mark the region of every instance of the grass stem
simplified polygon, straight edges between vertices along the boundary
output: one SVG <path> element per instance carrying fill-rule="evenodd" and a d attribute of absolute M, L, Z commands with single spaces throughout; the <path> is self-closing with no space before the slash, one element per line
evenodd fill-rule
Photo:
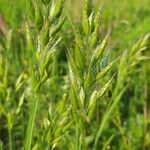
<path fill-rule="evenodd" d="M 38 103 L 37 94 L 35 94 L 35 97 L 33 105 L 30 116 L 29 115 L 29 120 L 27 128 L 27 131 L 25 145 L 25 150 L 30 150 L 31 148 L 32 139 L 33 133 L 34 124 L 35 120 L 36 114 Z"/>
<path fill-rule="evenodd" d="M 11 130 L 8 131 L 9 137 L 9 150 L 12 150 L 12 141 Z"/>

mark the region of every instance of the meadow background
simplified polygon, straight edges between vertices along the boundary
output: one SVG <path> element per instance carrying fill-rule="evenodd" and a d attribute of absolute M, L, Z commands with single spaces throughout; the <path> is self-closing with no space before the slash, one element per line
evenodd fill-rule
<path fill-rule="evenodd" d="M 99 128 L 105 115 L 115 88 L 118 82 L 116 76 L 109 87 L 99 103 L 98 102 L 97 110 L 93 116 L 93 120 L 88 125 L 84 125 L 78 131 L 75 124 L 79 124 L 73 118 L 73 112 L 70 93 L 71 82 L 69 78 L 69 70 L 67 58 L 67 50 L 74 46 L 74 32 L 72 24 L 76 26 L 82 34 L 81 16 L 84 0 L 65 0 L 64 12 L 66 19 L 64 25 L 56 39 L 62 37 L 57 47 L 58 50 L 55 54 L 51 66 L 52 70 L 49 77 L 39 92 L 38 105 L 34 125 L 34 129 L 31 146 L 33 150 L 58 149 L 66 150 L 81 149 L 93 149 L 93 145 Z M 0 0 L 0 88 L 0 150 L 23 149 L 27 136 L 26 132 L 30 115 L 30 111 L 33 107 L 34 100 L 34 95 L 31 87 L 32 81 L 30 73 L 31 68 L 31 63 L 35 62 L 34 54 L 30 52 L 26 40 L 27 33 L 26 28 L 27 15 L 30 13 L 26 8 L 27 0 Z M 127 70 L 131 64 L 127 63 L 123 66 L 127 72 L 132 72 L 126 74 L 123 79 L 121 88 L 126 87 L 125 92 L 119 97 L 119 101 L 109 116 L 103 128 L 103 131 L 98 138 L 95 149 L 112 150 L 150 150 L 150 63 L 149 59 L 150 55 L 150 37 L 148 40 L 149 44 L 146 53 L 142 51 L 142 55 L 146 56 L 146 60 L 138 62 L 135 68 Z M 109 35 L 108 40 L 107 49 L 103 59 L 105 66 L 120 56 L 127 51 L 130 52 L 134 44 L 142 37 L 150 33 L 150 0 L 105 0 L 101 12 L 99 30 L 100 38 L 104 37 L 107 33 Z M 114 64 L 113 68 L 101 81 L 102 85 L 109 80 L 116 71 L 120 63 L 118 62 Z M 101 0 L 94 0 L 95 8 L 98 9 L 102 2 Z M 84 129 L 83 136 L 78 133 L 83 127 Z M 126 62 L 130 61 L 129 57 L 125 55 Z"/>

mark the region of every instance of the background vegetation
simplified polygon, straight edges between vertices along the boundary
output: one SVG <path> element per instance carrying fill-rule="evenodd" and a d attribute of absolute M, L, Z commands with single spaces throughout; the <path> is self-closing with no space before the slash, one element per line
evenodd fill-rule
<path fill-rule="evenodd" d="M 40 7 L 39 11 L 46 18 L 44 23 L 33 17 L 31 8 L 26 0 L 0 0 L 0 150 L 5 149 L 27 149 L 39 150 L 52 149 L 74 149 L 78 150 L 83 149 L 108 149 L 115 150 L 119 149 L 140 150 L 150 150 L 150 110 L 150 64 L 149 66 L 150 48 L 150 0 L 107 0 L 103 1 L 99 0 L 95 0 L 92 13 L 99 18 L 95 22 L 93 32 L 88 33 L 84 25 L 84 19 L 83 12 L 87 13 L 85 7 L 85 1 L 79 0 L 75 0 L 65 1 L 63 9 L 53 18 L 55 13 L 51 15 L 54 20 L 48 28 L 50 34 L 47 39 L 46 31 L 47 27 L 46 19 L 47 5 L 43 3 L 39 0 Z M 91 41 L 94 30 L 97 35 L 96 40 L 92 46 Z M 55 0 L 54 4 L 58 4 L 60 0 Z M 60 26 L 61 30 L 56 30 L 56 26 Z M 35 2 L 34 6 L 38 11 L 38 7 Z M 101 5 L 100 17 L 98 11 Z M 44 28 L 40 27 L 40 23 Z"/>

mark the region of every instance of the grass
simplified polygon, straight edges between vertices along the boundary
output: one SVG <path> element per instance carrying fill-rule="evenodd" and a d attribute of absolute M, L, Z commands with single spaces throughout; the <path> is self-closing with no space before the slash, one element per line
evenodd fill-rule
<path fill-rule="evenodd" d="M 11 149 L 39 150 L 58 149 L 69 149 L 73 150 L 90 149 L 95 150 L 100 149 L 104 150 L 109 149 L 115 150 L 120 149 L 132 150 L 141 149 L 146 150 L 150 148 L 150 134 L 149 127 L 150 123 L 149 112 L 149 95 L 150 83 L 149 74 L 150 70 L 149 61 L 150 36 L 149 19 L 149 0 L 144 0 L 142 3 L 138 0 L 120 2 L 107 0 L 103 2 L 86 0 L 81 2 L 80 7 L 78 1 L 50 0 L 24 0 L 20 1 L 14 0 L 12 2 L 0 0 L 0 95 L 0 150 Z"/>

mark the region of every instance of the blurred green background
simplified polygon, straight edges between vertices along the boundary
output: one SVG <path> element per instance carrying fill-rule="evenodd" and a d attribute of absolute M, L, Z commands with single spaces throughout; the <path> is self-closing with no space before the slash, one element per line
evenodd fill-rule
<path fill-rule="evenodd" d="M 13 102 L 7 103 L 5 107 L 9 110 L 10 109 L 16 109 L 17 103 L 23 92 L 29 90 L 26 88 L 28 84 L 27 82 L 19 91 L 15 92 L 15 83 L 20 75 L 20 74 L 24 74 L 22 78 L 26 78 L 28 75 L 28 67 L 30 59 L 29 55 L 25 47 L 25 35 L 26 7 L 26 0 L 0 0 L 0 15 L 3 20 L 4 24 L 0 23 L 0 66 L 2 66 L 0 69 L 0 82 L 4 76 L 3 72 L 8 71 L 8 76 L 9 81 L 8 86 L 4 87 L 4 91 L 0 85 L 0 99 L 2 103 L 5 98 L 2 97 L 6 97 L 14 100 Z M 95 4 L 97 8 L 103 3 L 101 14 L 101 21 L 100 32 L 103 36 L 107 33 L 111 34 L 110 35 L 109 44 L 109 48 L 112 53 L 111 55 L 114 57 L 118 56 L 127 49 L 130 49 L 135 42 L 142 36 L 150 32 L 150 0 L 95 0 Z M 124 131 L 126 136 L 130 141 L 132 146 L 135 145 L 135 150 L 141 150 L 141 139 L 143 139 L 143 122 L 144 114 L 143 116 L 144 100 L 144 90 L 143 86 L 146 82 L 147 87 L 147 91 L 150 91 L 150 79 L 149 75 L 150 71 L 150 67 L 149 62 L 141 66 L 141 72 L 134 75 L 134 80 L 130 79 L 130 87 L 127 91 L 125 96 L 122 99 L 120 106 L 121 109 L 120 112 L 122 120 L 126 120 L 124 124 L 119 129 Z M 55 100 L 61 97 L 63 92 L 67 89 L 68 84 L 67 75 L 68 70 L 66 58 L 65 51 L 62 50 L 56 57 L 56 62 L 54 62 L 55 70 L 54 72 L 55 76 L 43 89 L 43 100 L 40 110 L 47 106 L 46 104 L 49 99 L 53 100 L 55 106 Z M 80 29 L 81 27 L 81 12 L 82 8 L 83 0 L 66 0 L 65 8 L 65 12 L 68 17 L 61 33 L 63 38 L 63 43 L 67 43 L 69 48 L 72 43 L 73 36 L 73 32 L 70 21 L 75 22 Z M 104 141 L 113 133 L 117 133 L 118 129 L 112 125 L 113 127 L 109 130 L 104 133 L 105 136 L 101 139 Z M 2 25 L 12 38 L 12 44 L 9 43 L 9 35 L 6 40 L 2 31 Z M 0 130 L 4 136 L 4 141 L 7 140 L 7 136 L 2 126 Z M 146 98 L 148 102 L 145 104 L 149 105 L 150 92 L 148 92 Z M 23 134 L 18 138 L 23 138 L 25 128 L 21 127 L 20 129 Z M 112 143 L 115 148 L 119 145 L 120 140 L 116 141 L 119 143 Z M 28 101 L 32 98 L 27 95 L 25 100 Z M 150 134 L 147 138 L 147 143 L 150 143 Z M 39 116 L 46 112 L 38 111 L 40 112 L 38 118 L 40 121 Z M 20 118 L 14 121 L 17 125 L 21 116 L 19 116 Z M 63 46 L 59 49 L 65 49 L 65 46 Z M 27 120 L 23 120 L 25 125 Z M 146 75 L 143 77 L 144 70 Z M 0 124 L 2 119 L 0 115 Z M 21 144 L 19 140 L 17 145 Z M 14 137 L 18 139 L 17 135 Z M 5 121 L 1 123 L 5 124 Z M 6 68 L 8 65 L 8 70 Z M 47 93 L 46 91 L 51 91 Z"/>
<path fill-rule="evenodd" d="M 105 30 L 112 30 L 112 35 L 113 45 L 118 47 L 118 46 L 122 48 L 122 49 L 126 48 L 138 39 L 138 37 L 145 34 L 145 33 L 149 32 L 150 28 L 150 1 L 148 0 L 102 0 L 95 0 L 96 6 L 99 7 L 103 2 L 102 17 L 102 28 Z M 9 28 L 14 29 L 18 29 L 18 30 L 23 27 L 23 22 L 22 22 L 25 18 L 26 10 L 25 8 L 26 4 L 26 0 L 0 0 L 0 15 L 3 16 Z M 69 14 L 70 18 L 74 18 L 75 23 L 76 22 L 80 22 L 81 10 L 83 2 L 83 0 L 66 0 L 66 8 L 65 10 L 67 15 Z"/>

